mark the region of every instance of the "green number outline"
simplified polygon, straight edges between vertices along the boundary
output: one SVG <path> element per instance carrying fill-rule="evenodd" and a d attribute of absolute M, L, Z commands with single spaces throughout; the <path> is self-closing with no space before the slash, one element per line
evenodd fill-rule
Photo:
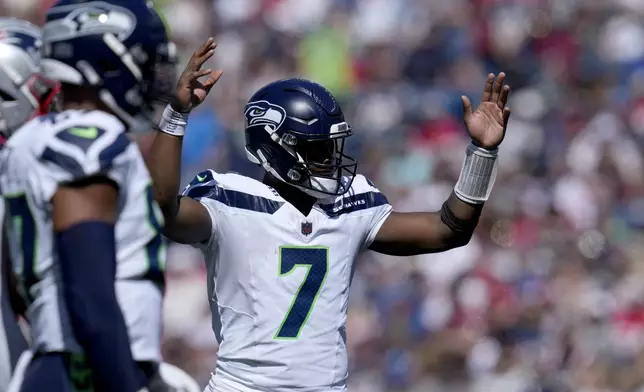
<path fill-rule="evenodd" d="M 306 325 L 314 307 L 319 297 L 319 295 L 326 281 L 329 269 L 329 250 L 327 246 L 306 246 L 284 245 L 279 247 L 278 266 L 278 276 L 281 278 L 289 275 L 293 273 L 297 267 L 306 267 L 307 270 L 304 278 L 292 300 L 288 310 L 274 336 L 274 340 L 287 340 L 291 341 L 299 339 L 302 329 Z M 306 264 L 298 263 L 294 264 L 292 268 L 285 273 L 281 273 L 282 269 L 282 253 L 284 249 L 325 249 L 326 263 L 325 274 L 318 288 L 309 308 L 306 316 L 301 324 L 295 337 L 280 337 L 278 336 L 290 314 L 297 299 L 301 292 L 301 291 L 309 276 L 312 264 Z"/>

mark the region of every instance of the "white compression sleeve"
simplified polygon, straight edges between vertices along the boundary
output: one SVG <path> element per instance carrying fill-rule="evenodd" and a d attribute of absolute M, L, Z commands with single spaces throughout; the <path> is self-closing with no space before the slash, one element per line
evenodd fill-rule
<path fill-rule="evenodd" d="M 460 199 L 471 204 L 481 204 L 488 200 L 495 181 L 498 169 L 498 149 L 490 150 L 482 148 L 470 143 L 467 148 L 466 153 L 466 157 L 461 171 L 460 176 L 455 188 L 455 194 Z"/>
<path fill-rule="evenodd" d="M 184 135 L 187 124 L 188 118 L 189 113 L 184 113 L 178 112 L 172 108 L 169 103 L 164 110 L 159 126 L 159 130 L 163 132 L 171 135 L 180 137 Z"/>

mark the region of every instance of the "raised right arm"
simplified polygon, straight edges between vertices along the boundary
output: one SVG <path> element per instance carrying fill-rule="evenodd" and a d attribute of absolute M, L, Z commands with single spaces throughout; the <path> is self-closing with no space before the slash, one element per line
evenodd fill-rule
<path fill-rule="evenodd" d="M 186 126 L 189 111 L 202 102 L 221 75 L 220 71 L 201 70 L 202 65 L 214 54 L 215 43 L 210 37 L 193 55 L 178 82 L 173 102 L 165 110 L 157 134 L 151 148 L 147 162 L 149 170 L 154 182 L 155 198 L 163 212 L 165 220 L 165 228 L 164 235 L 177 243 L 193 244 L 207 241 L 211 237 L 212 229 L 212 223 L 209 213 L 201 203 L 189 197 L 179 196 L 183 134 Z M 199 82 L 199 77 L 210 76 L 204 83 Z"/>
<path fill-rule="evenodd" d="M 181 160 L 182 137 L 169 135 L 163 132 L 158 132 L 153 143 L 148 161 L 149 170 L 153 180 L 156 200 L 159 204 L 163 213 L 165 221 L 164 235 L 173 241 L 185 244 L 204 242 L 210 238 L 211 232 L 211 219 L 206 209 L 200 202 L 190 198 L 179 196 Z"/>

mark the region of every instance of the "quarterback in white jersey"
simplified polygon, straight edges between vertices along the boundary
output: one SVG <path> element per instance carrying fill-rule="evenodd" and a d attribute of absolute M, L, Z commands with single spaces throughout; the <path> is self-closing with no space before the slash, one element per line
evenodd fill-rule
<path fill-rule="evenodd" d="M 209 211 L 213 224 L 213 233 L 206 242 L 197 246 L 203 250 L 207 262 L 209 291 L 212 297 L 213 326 L 220 342 L 216 372 L 222 383 L 251 385 L 256 384 L 268 390 L 313 386 L 341 387 L 346 377 L 348 363 L 345 328 L 348 297 L 354 262 L 360 253 L 369 247 L 392 208 L 385 197 L 361 175 L 356 175 L 347 194 L 315 204 L 306 217 L 267 184 L 236 174 L 219 174 L 209 170 L 201 173 L 184 191 L 182 195 L 199 201 Z"/>
<path fill-rule="evenodd" d="M 166 218 L 165 234 L 175 241 L 194 245 L 203 251 L 208 270 L 208 294 L 212 302 L 213 328 L 220 345 L 216 370 L 207 391 L 317 392 L 346 391 L 348 368 L 346 341 L 346 322 L 349 290 L 356 258 L 367 249 L 394 255 L 409 255 L 442 251 L 466 244 L 473 234 L 484 202 L 488 198 L 494 181 L 498 145 L 502 142 L 510 112 L 506 105 L 510 88 L 503 83 L 505 75 L 489 75 L 483 96 L 483 103 L 473 112 L 468 97 L 463 97 L 465 123 L 472 139 L 458 184 L 439 213 L 395 213 L 384 195 L 367 179 L 356 173 L 357 162 L 344 154 L 344 142 L 353 133 L 335 98 L 319 84 L 301 79 L 287 79 L 268 84 L 253 95 L 244 109 L 247 156 L 251 161 L 263 167 L 266 173 L 261 182 L 236 174 L 219 174 L 210 170 L 199 173 L 178 198 L 174 195 L 179 183 L 181 143 L 190 110 L 202 101 L 221 75 L 219 71 L 201 70 L 201 66 L 214 52 L 214 41 L 210 39 L 196 51 L 178 83 L 175 100 L 166 109 L 152 151 L 151 173 L 155 181 L 156 195 Z M 199 82 L 197 78 L 209 75 L 207 81 Z"/>
<path fill-rule="evenodd" d="M 0 149 L 4 145 L 6 137 L 31 118 L 47 111 L 59 91 L 59 85 L 42 77 L 39 73 L 41 34 L 39 28 L 25 21 L 12 18 L 0 18 L 0 30 L 2 34 L 0 41 Z M 20 355 L 27 347 L 27 343 L 16 321 L 18 316 L 24 316 L 25 305 L 17 290 L 18 286 L 11 265 L 4 233 L 0 245 L 0 326 L 0 390 L 5 391 Z M 0 223 L 4 232 L 5 203 L 0 199 Z"/>

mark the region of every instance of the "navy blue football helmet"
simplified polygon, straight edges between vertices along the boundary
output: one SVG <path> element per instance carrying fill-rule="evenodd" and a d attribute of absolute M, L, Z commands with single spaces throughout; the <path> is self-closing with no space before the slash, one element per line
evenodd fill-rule
<path fill-rule="evenodd" d="M 274 177 L 297 188 L 314 197 L 320 199 L 344 194 L 349 190 L 358 165 L 354 159 L 344 154 L 345 139 L 352 135 L 352 130 L 345 120 L 343 113 L 338 103 L 331 93 L 319 84 L 303 79 L 285 79 L 268 84 L 255 93 L 250 99 L 245 108 L 245 131 L 247 156 L 250 161 L 261 166 Z"/>
<path fill-rule="evenodd" d="M 43 54 L 42 67 L 47 76 L 66 84 L 91 86 L 96 89 L 102 102 L 131 128 L 140 126 L 140 116 L 151 117 L 155 103 L 168 101 L 175 82 L 176 49 L 169 39 L 164 25 L 158 14 L 143 0 L 112 0 L 106 1 L 60 0 L 48 11 L 43 33 Z"/>

